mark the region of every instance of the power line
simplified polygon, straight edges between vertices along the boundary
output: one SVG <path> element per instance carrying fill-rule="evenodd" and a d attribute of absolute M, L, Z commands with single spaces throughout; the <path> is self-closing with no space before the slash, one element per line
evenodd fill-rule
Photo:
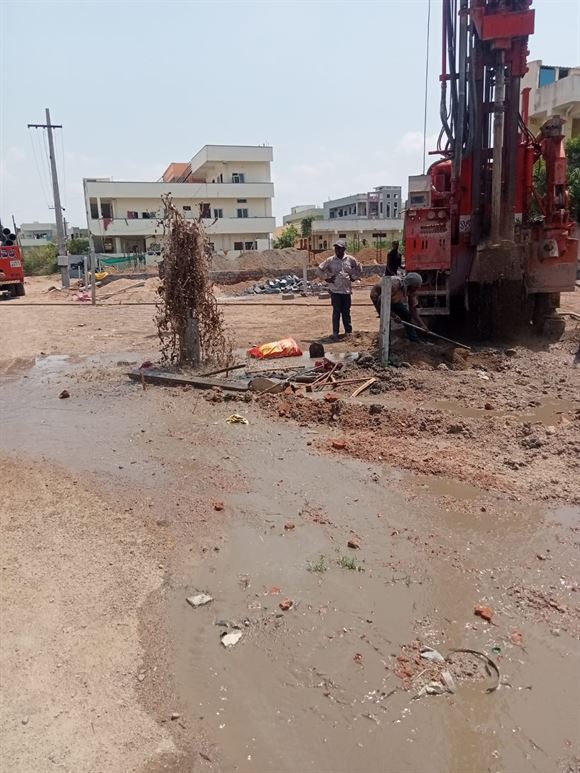
<path fill-rule="evenodd" d="M 67 186 L 66 171 L 66 167 L 64 145 L 64 129 L 61 129 L 60 135 L 61 147 L 61 162 L 63 182 L 63 197 L 66 210 L 68 207 Z"/>
<path fill-rule="evenodd" d="M 37 152 L 33 138 L 37 132 L 34 133 L 29 131 L 29 136 L 33 153 L 34 162 L 36 167 L 37 172 L 43 197 L 45 200 L 48 208 L 50 209 L 50 196 L 47 189 L 45 179 L 41 171 L 41 166 L 38 159 Z"/>
<path fill-rule="evenodd" d="M 430 44 L 430 29 L 431 7 L 431 0 L 428 0 L 427 22 L 426 45 L 425 83 L 424 108 L 423 142 L 423 174 L 425 174 L 426 156 L 427 119 L 428 99 L 429 58 Z"/>

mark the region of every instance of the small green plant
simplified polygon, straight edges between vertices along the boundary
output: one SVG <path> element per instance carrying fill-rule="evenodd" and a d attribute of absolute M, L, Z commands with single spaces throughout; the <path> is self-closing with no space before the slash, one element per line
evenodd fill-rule
<path fill-rule="evenodd" d="M 351 556 L 341 555 L 337 562 L 340 567 L 351 570 L 356 570 L 359 568 L 356 561 L 355 557 Z"/>
<path fill-rule="evenodd" d="M 37 247 L 23 249 L 24 265 L 24 271 L 26 275 L 48 275 L 58 272 L 58 261 L 57 263 L 58 247 L 54 244 L 48 244 Z"/>
<path fill-rule="evenodd" d="M 316 562 L 309 561 L 307 565 L 307 570 L 311 572 L 323 573 L 327 570 L 327 566 L 325 556 L 321 554 L 319 558 Z"/>

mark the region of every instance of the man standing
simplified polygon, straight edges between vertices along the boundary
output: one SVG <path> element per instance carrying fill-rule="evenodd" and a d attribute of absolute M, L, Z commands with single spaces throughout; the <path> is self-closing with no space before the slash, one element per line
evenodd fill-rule
<path fill-rule="evenodd" d="M 402 262 L 402 257 L 399 251 L 399 241 L 392 241 L 392 248 L 387 255 L 387 262 L 385 271 L 385 275 L 390 276 L 397 276 L 398 270 L 401 266 Z"/>
<path fill-rule="evenodd" d="M 428 328 L 421 318 L 418 311 L 417 292 L 422 284 L 422 278 L 418 273 L 412 272 L 402 277 L 392 277 L 391 282 L 391 313 L 395 313 L 403 323 L 407 322 L 427 330 Z M 381 300 L 382 291 L 381 284 L 376 284 L 371 290 L 370 296 L 378 315 L 380 316 Z M 406 335 L 410 341 L 418 342 L 417 330 L 404 324 Z"/>
<path fill-rule="evenodd" d="M 351 310 L 352 282 L 362 276 L 362 266 L 354 257 L 346 253 L 346 241 L 340 239 L 333 244 L 335 254 L 322 262 L 319 266 L 320 275 L 325 279 L 329 286 L 333 311 L 332 318 L 332 330 L 334 339 L 338 339 L 341 316 L 346 335 L 352 333 Z"/>

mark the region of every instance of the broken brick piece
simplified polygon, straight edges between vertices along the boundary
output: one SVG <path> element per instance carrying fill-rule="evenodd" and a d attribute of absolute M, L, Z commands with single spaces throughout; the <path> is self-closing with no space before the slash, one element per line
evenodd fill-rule
<path fill-rule="evenodd" d="M 325 402 L 330 403 L 334 403 L 340 400 L 340 395 L 334 392 L 330 392 L 326 394 L 324 398 Z"/>
<path fill-rule="evenodd" d="M 493 615 L 493 611 L 490 607 L 482 605 L 477 605 L 474 609 L 474 614 L 489 622 L 491 621 Z"/>
<path fill-rule="evenodd" d="M 348 540 L 347 545 L 348 547 L 354 549 L 360 549 L 361 545 L 360 538 L 356 536 L 353 536 Z"/>
<path fill-rule="evenodd" d="M 295 524 L 291 522 L 287 522 L 284 526 L 284 529 L 287 530 L 292 530 L 295 528 Z"/>
<path fill-rule="evenodd" d="M 347 442 L 344 440 L 333 440 L 332 443 L 332 448 L 336 450 L 345 450 L 347 447 Z"/>
<path fill-rule="evenodd" d="M 286 611 L 290 610 L 293 606 L 294 602 L 290 599 L 287 598 L 280 602 L 279 606 L 281 610 Z"/>
<path fill-rule="evenodd" d="M 223 511 L 225 508 L 225 506 L 223 502 L 219 501 L 214 503 L 214 510 L 217 511 Z"/>

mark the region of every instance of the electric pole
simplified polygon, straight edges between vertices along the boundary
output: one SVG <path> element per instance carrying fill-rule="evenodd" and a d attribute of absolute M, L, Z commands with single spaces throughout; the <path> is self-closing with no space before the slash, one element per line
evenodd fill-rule
<path fill-rule="evenodd" d="M 66 242 L 59 188 L 55 155 L 53 136 L 53 129 L 62 129 L 62 125 L 55 125 L 51 123 L 49 109 L 46 107 L 46 124 L 28 124 L 28 128 L 42 128 L 47 130 L 52 183 L 56 223 L 58 247 L 58 264 L 60 268 L 62 280 L 62 286 L 67 289 L 70 286 L 69 265 Z"/>

